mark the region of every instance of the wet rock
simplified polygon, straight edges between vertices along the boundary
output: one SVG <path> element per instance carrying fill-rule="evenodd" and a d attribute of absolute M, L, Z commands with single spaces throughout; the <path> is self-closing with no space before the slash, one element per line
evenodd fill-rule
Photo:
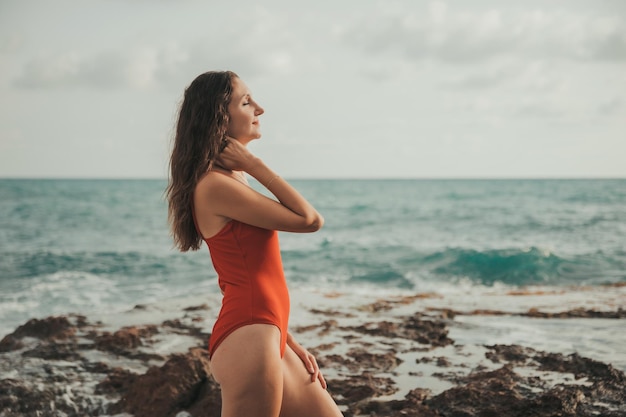
<path fill-rule="evenodd" d="M 619 308 L 615 311 L 597 311 L 580 308 L 562 312 L 552 313 L 542 312 L 535 308 L 531 308 L 528 312 L 519 315 L 536 318 L 592 318 L 615 319 L 622 319 L 626 318 L 626 309 Z"/>
<path fill-rule="evenodd" d="M 311 351 L 319 352 L 320 351 L 330 350 L 339 344 L 337 342 L 333 342 L 335 343 L 322 344 L 314 348 L 308 349 Z"/>
<path fill-rule="evenodd" d="M 151 338 L 155 334 L 159 332 L 158 328 L 152 325 L 141 327 L 125 327 L 113 333 L 105 332 L 94 337 L 95 348 L 99 350 L 134 359 L 142 360 L 146 362 L 153 360 L 160 361 L 165 359 L 162 356 L 157 354 L 144 352 L 137 348 L 144 346 L 146 340 Z"/>
<path fill-rule="evenodd" d="M 340 316 L 300 330 L 338 335 L 341 342 L 323 343 L 310 351 L 322 352 L 317 360 L 323 368 L 332 368 L 336 375 L 329 381 L 329 390 L 345 410 L 345 416 L 409 416 L 436 417 L 461 416 L 546 417 L 561 416 L 578 417 L 596 415 L 606 417 L 626 416 L 626 376 L 611 365 L 578 356 L 549 353 L 514 345 L 485 345 L 487 361 L 472 362 L 465 368 L 459 362 L 460 349 L 446 349 L 445 357 L 431 354 L 416 361 L 436 365 L 438 371 L 427 375 L 453 383 L 453 387 L 434 396 L 426 389 L 403 386 L 407 390 L 413 388 L 406 396 L 389 400 L 381 397 L 398 394 L 399 388 L 388 374 L 398 372 L 399 352 L 427 351 L 454 343 L 448 336 L 447 324 L 459 313 L 444 309 L 436 316 L 419 313 L 392 321 L 371 322 L 355 327 L 342 325 Z M 126 327 L 112 333 L 104 332 L 78 316 L 56 317 L 28 322 L 0 342 L 7 353 L 0 353 L 0 369 L 10 371 L 11 379 L 0 380 L 0 417 L 111 415 L 124 412 L 141 416 L 178 416 L 211 417 L 220 415 L 221 402 L 219 387 L 210 376 L 207 351 L 198 349 L 164 358 L 156 354 L 152 344 L 158 332 L 159 340 L 180 335 L 207 337 L 194 324 L 190 313 L 185 313 L 183 318 L 168 320 L 157 326 Z M 148 368 L 151 359 L 161 359 L 163 366 Z M 569 315 L 592 314 L 582 310 L 572 310 Z M 492 363 L 501 364 L 499 369 L 491 371 Z M 421 372 L 408 372 L 409 376 L 423 376 Z M 326 316 L 335 310 L 318 312 Z M 109 354 L 125 356 L 122 360 Z"/>
<path fill-rule="evenodd" d="M 391 338 L 394 337 L 402 337 L 401 335 L 402 331 L 400 323 L 391 322 L 387 321 L 382 321 L 378 322 L 367 323 L 363 325 L 351 328 L 347 328 L 344 330 L 352 330 L 369 335 Z"/>
<path fill-rule="evenodd" d="M 348 413 L 345 414 L 345 417 L 356 416 L 383 417 L 443 417 L 442 415 L 419 403 L 413 403 L 409 401 L 399 400 L 394 400 L 385 402 L 377 401 L 362 402 L 350 408 Z"/>
<path fill-rule="evenodd" d="M 469 376 L 467 384 L 452 388 L 424 402 L 430 408 L 435 410 L 443 415 L 466 416 L 514 416 L 524 396 L 516 387 L 516 383 L 521 379 L 510 368 L 506 366 L 495 371 L 474 374 Z"/>
<path fill-rule="evenodd" d="M 295 327 L 293 331 L 300 333 L 306 332 L 317 329 L 320 329 L 318 333 L 319 336 L 323 336 L 327 334 L 332 330 L 338 328 L 338 322 L 335 320 L 326 320 L 319 324 L 304 326 Z"/>
<path fill-rule="evenodd" d="M 447 367 L 451 366 L 451 364 L 449 360 L 447 358 L 443 357 L 438 357 L 436 363 L 438 367 Z"/>
<path fill-rule="evenodd" d="M 359 307 L 358 310 L 373 313 L 390 310 L 394 307 L 393 303 L 388 300 L 378 300 L 376 302 Z"/>
<path fill-rule="evenodd" d="M 418 293 L 411 296 L 406 296 L 394 297 L 387 299 L 380 299 L 372 303 L 358 307 L 357 310 L 372 313 L 376 313 L 382 311 L 387 311 L 392 309 L 400 305 L 406 305 L 411 304 L 417 300 L 422 299 L 434 298 L 438 298 L 442 297 L 438 294 L 432 293 Z"/>
<path fill-rule="evenodd" d="M 23 347 L 22 339 L 26 337 L 31 337 L 43 340 L 64 340 L 73 337 L 76 332 L 76 328 L 65 315 L 56 317 L 50 317 L 43 319 L 32 319 L 23 325 L 18 327 L 14 332 L 4 337 L 0 342 L 0 352 L 5 352 L 20 349 Z M 84 322 L 80 321 L 76 324 L 80 325 Z"/>
<path fill-rule="evenodd" d="M 3 416 L 11 417 L 16 416 L 34 416 L 46 414 L 52 415 L 56 407 L 54 405 L 55 395 L 51 390 L 47 389 L 40 391 L 36 391 L 19 381 L 11 379 L 0 380 L 0 409 Z"/>
<path fill-rule="evenodd" d="M 402 338 L 416 341 L 421 344 L 430 345 L 434 347 L 442 347 L 453 343 L 452 339 L 448 338 L 448 330 L 446 324 L 440 320 L 425 319 L 422 314 L 417 314 L 404 318 L 403 322 L 398 323 L 386 321 L 371 323 L 356 327 L 352 329 L 358 332 L 378 336 L 392 338 Z"/>
<path fill-rule="evenodd" d="M 60 387 L 57 385 L 46 385 L 30 386 L 20 381 L 9 379 L 0 380 L 0 415 L 3 417 L 31 417 L 52 416 L 81 417 L 85 415 L 78 404 L 76 404 L 65 388 Z M 99 415 L 101 410 L 91 409 L 96 412 L 90 415 Z"/>
<path fill-rule="evenodd" d="M 378 372 L 388 372 L 392 370 L 402 363 L 403 361 L 394 354 L 396 353 L 392 351 L 382 354 L 371 353 L 359 348 L 351 349 L 346 355 L 354 359 L 353 365 L 354 363 L 357 368 L 372 370 Z"/>
<path fill-rule="evenodd" d="M 568 357 L 538 352 L 532 359 L 545 362 L 539 369 L 568 373 L 575 369 L 579 378 L 585 378 L 580 385 L 562 383 L 546 388 L 546 381 L 536 377 L 523 377 L 513 372 L 512 366 L 508 364 L 495 371 L 476 372 L 465 377 L 457 376 L 455 381 L 458 385 L 430 399 L 425 400 L 423 404 L 442 415 L 469 416 L 508 416 L 512 417 L 543 416 L 560 416 L 579 417 L 597 415 L 613 417 L 626 415 L 626 389 L 623 382 L 624 374 L 608 365 L 573 355 Z M 513 355 L 514 361 L 519 361 L 520 357 Z"/>
<path fill-rule="evenodd" d="M 74 345 L 66 344 L 40 344 L 34 348 L 23 352 L 21 356 L 27 357 L 42 358 L 40 359 L 53 360 L 76 361 L 81 360 L 81 355 L 77 353 Z"/>
<path fill-rule="evenodd" d="M 337 310 L 331 309 L 324 310 L 316 309 L 310 309 L 309 311 L 314 314 L 319 315 L 323 315 L 331 317 L 337 317 L 350 318 L 354 317 L 354 315 L 349 313 L 345 313 Z"/>
<path fill-rule="evenodd" d="M 477 316 L 518 316 L 534 318 L 549 318 L 558 319 L 581 318 L 616 319 L 622 319 L 626 318 L 626 310 L 622 308 L 612 311 L 599 311 L 580 308 L 559 312 L 543 312 L 536 308 L 531 308 L 526 312 L 521 313 L 499 310 L 481 309 L 477 309 L 465 312 L 442 308 L 433 308 L 429 311 L 435 311 L 444 314 L 448 314 L 451 319 L 456 315 Z"/>
<path fill-rule="evenodd" d="M 10 334 L 4 337 L 0 342 L 0 352 L 7 352 L 21 349 L 25 346 L 20 339 L 12 336 L 14 335 Z"/>
<path fill-rule="evenodd" d="M 377 377 L 367 372 L 360 375 L 353 375 L 341 380 L 329 380 L 328 384 L 332 393 L 336 398 L 338 404 L 354 404 L 365 399 L 387 395 L 390 395 L 398 391 L 393 380 L 385 377 Z"/>
<path fill-rule="evenodd" d="M 454 341 L 448 337 L 448 330 L 445 322 L 438 320 L 424 319 L 419 315 L 415 315 L 410 317 L 409 317 L 404 321 L 403 326 L 405 333 L 409 339 L 415 340 L 422 344 L 428 344 L 435 347 L 443 347 L 454 343 Z"/>
<path fill-rule="evenodd" d="M 95 392 L 97 394 L 111 394 L 115 395 L 120 394 L 125 394 L 138 376 L 137 374 L 122 368 L 118 367 L 108 370 L 106 378 L 96 385 Z"/>
<path fill-rule="evenodd" d="M 112 334 L 108 332 L 96 337 L 95 344 L 97 349 L 112 352 L 131 350 L 143 345 L 142 338 L 146 338 L 158 333 L 156 326 L 148 326 L 143 328 L 137 327 L 128 327 L 120 329 Z"/>
<path fill-rule="evenodd" d="M 539 369 L 564 373 L 573 373 L 577 379 L 585 377 L 589 377 L 595 380 L 602 380 L 606 382 L 618 385 L 624 385 L 626 381 L 624 373 L 616 369 L 611 365 L 583 357 L 577 354 L 564 355 L 560 354 L 539 352 L 533 358 L 542 365 Z"/>
<path fill-rule="evenodd" d="M 203 332 L 200 328 L 183 323 L 183 321 L 179 319 L 174 319 L 172 320 L 167 320 L 162 323 L 162 327 L 167 327 L 171 329 L 176 329 L 178 334 L 183 334 L 195 337 L 201 340 L 205 343 L 210 337 L 210 333 Z"/>
<path fill-rule="evenodd" d="M 161 416 L 165 417 L 174 416 L 181 411 L 188 411 L 195 417 L 204 417 L 219 416 L 221 407 L 219 391 L 215 382 L 210 377 L 208 352 L 200 349 L 193 349 L 189 353 L 172 355 L 168 361 L 161 367 L 152 367 L 145 374 L 135 377 L 120 401 L 111 410 L 115 412 L 126 412 L 138 417 Z"/>
<path fill-rule="evenodd" d="M 519 416 L 528 415 L 528 413 L 534 413 L 538 415 L 545 416 L 557 415 L 558 416 L 585 416 L 594 414 L 588 414 L 583 411 L 584 405 L 585 395 L 579 387 L 573 386 L 567 386 L 559 385 L 544 393 L 534 400 L 526 401 L 521 405 L 517 415 Z"/>
<path fill-rule="evenodd" d="M 194 311 L 209 310 L 209 306 L 205 303 L 197 306 L 191 306 L 183 309 L 183 311 L 187 311 L 189 312 Z"/>
<path fill-rule="evenodd" d="M 576 379 L 587 380 L 591 385 L 579 386 L 585 397 L 581 402 L 581 407 L 589 412 L 600 413 L 608 416 L 609 411 L 616 410 L 624 414 L 615 415 L 626 415 L 626 375 L 622 371 L 615 369 L 612 365 L 582 357 L 577 354 L 566 355 L 550 353 L 538 352 L 533 359 L 540 363 L 540 369 L 549 371 L 574 374 Z M 607 405 L 601 407 L 599 404 Z"/>
<path fill-rule="evenodd" d="M 378 416 L 385 417 L 442 417 L 442 415 L 431 409 L 422 403 L 430 394 L 430 390 L 418 389 L 414 389 L 407 394 L 403 400 L 380 401 L 362 401 L 350 406 L 345 416 L 347 417 L 351 416 L 366 415 L 372 417 Z"/>
<path fill-rule="evenodd" d="M 517 345 L 494 345 L 485 347 L 491 350 L 484 355 L 494 363 L 509 362 L 520 364 L 525 363 L 535 352 L 533 349 L 524 347 Z"/>

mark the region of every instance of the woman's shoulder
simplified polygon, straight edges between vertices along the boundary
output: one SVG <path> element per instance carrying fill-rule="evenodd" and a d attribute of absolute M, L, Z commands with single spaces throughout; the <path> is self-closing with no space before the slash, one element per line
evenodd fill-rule
<path fill-rule="evenodd" d="M 196 185 L 195 189 L 195 193 L 200 195 L 207 194 L 213 194 L 217 192 L 227 191 L 242 185 L 246 185 L 233 172 L 217 168 L 213 168 L 206 172 L 200 179 Z"/>

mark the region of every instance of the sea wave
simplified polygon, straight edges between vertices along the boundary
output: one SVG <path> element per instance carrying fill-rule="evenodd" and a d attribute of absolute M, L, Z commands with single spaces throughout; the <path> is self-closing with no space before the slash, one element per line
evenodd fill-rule
<path fill-rule="evenodd" d="M 418 250 L 405 245 L 369 246 L 326 244 L 315 250 L 290 250 L 283 253 L 288 277 L 304 282 L 323 276 L 326 282 L 353 285 L 369 284 L 401 288 L 418 288 L 426 281 L 438 281 L 452 284 L 468 280 L 476 285 L 491 286 L 497 283 L 516 286 L 537 285 L 596 285 L 626 281 L 626 260 L 623 254 L 599 252 L 582 254 L 561 254 L 541 247 L 480 249 L 455 247 L 429 251 Z"/>
<path fill-rule="evenodd" d="M 596 284 L 618 282 L 626 279 L 626 273 L 624 261 L 600 252 L 589 254 L 561 256 L 549 250 L 536 247 L 485 250 L 481 251 L 472 249 L 452 248 L 432 253 L 422 259 L 432 273 L 450 278 L 459 277 L 468 278 L 476 282 L 487 285 L 491 285 L 497 282 L 506 284 L 519 285 L 547 284 L 551 285 L 568 284 Z"/>
<path fill-rule="evenodd" d="M 181 267 L 190 271 L 194 267 L 199 271 L 205 266 L 197 262 L 198 258 L 174 252 L 166 256 L 136 251 L 102 251 L 98 252 L 82 251 L 56 251 L 45 250 L 43 251 L 11 252 L 0 252 L 0 279 L 30 278 L 53 274 L 65 271 L 77 271 L 95 275 L 110 276 L 121 276 L 133 279 L 154 276 L 168 277 L 178 275 L 181 271 Z"/>

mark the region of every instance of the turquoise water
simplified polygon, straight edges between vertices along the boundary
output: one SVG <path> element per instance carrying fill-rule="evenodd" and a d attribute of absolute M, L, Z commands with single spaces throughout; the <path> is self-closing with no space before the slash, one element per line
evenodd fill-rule
<path fill-rule="evenodd" d="M 325 216 L 326 226 L 316 234 L 281 234 L 284 265 L 290 286 L 326 288 L 358 288 L 362 291 L 393 288 L 417 291 L 434 283 L 453 286 L 460 282 L 477 286 L 508 285 L 595 285 L 626 281 L 626 180 L 302 180 L 292 182 Z M 30 318 L 59 313 L 125 309 L 139 303 L 147 303 L 200 291 L 218 292 L 215 277 L 206 248 L 194 253 L 179 253 L 173 250 L 166 221 L 165 180 L 0 180 L 0 336 Z"/>

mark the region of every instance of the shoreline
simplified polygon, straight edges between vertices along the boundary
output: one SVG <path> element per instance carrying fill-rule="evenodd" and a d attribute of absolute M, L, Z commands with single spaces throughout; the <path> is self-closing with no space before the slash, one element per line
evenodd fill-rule
<path fill-rule="evenodd" d="M 461 291 L 453 294 L 383 291 L 379 294 L 349 293 L 300 289 L 292 292 L 292 310 L 290 329 L 298 341 L 316 355 L 333 395 L 346 415 L 386 416 L 407 415 L 442 416 L 460 412 L 515 416 L 532 409 L 535 415 L 591 415 L 616 416 L 626 414 L 626 357 L 623 330 L 626 300 L 626 284 L 606 288 L 590 287 L 506 289 L 476 293 Z M 122 313 L 60 316 L 31 320 L 0 340 L 0 393 L 1 417 L 38 415 L 81 415 L 120 416 L 176 415 L 184 410 L 194 417 L 219 415 L 219 389 L 209 376 L 206 342 L 219 306 L 220 296 L 211 293 L 137 307 Z M 611 336 L 614 344 L 593 344 L 595 328 Z"/>

